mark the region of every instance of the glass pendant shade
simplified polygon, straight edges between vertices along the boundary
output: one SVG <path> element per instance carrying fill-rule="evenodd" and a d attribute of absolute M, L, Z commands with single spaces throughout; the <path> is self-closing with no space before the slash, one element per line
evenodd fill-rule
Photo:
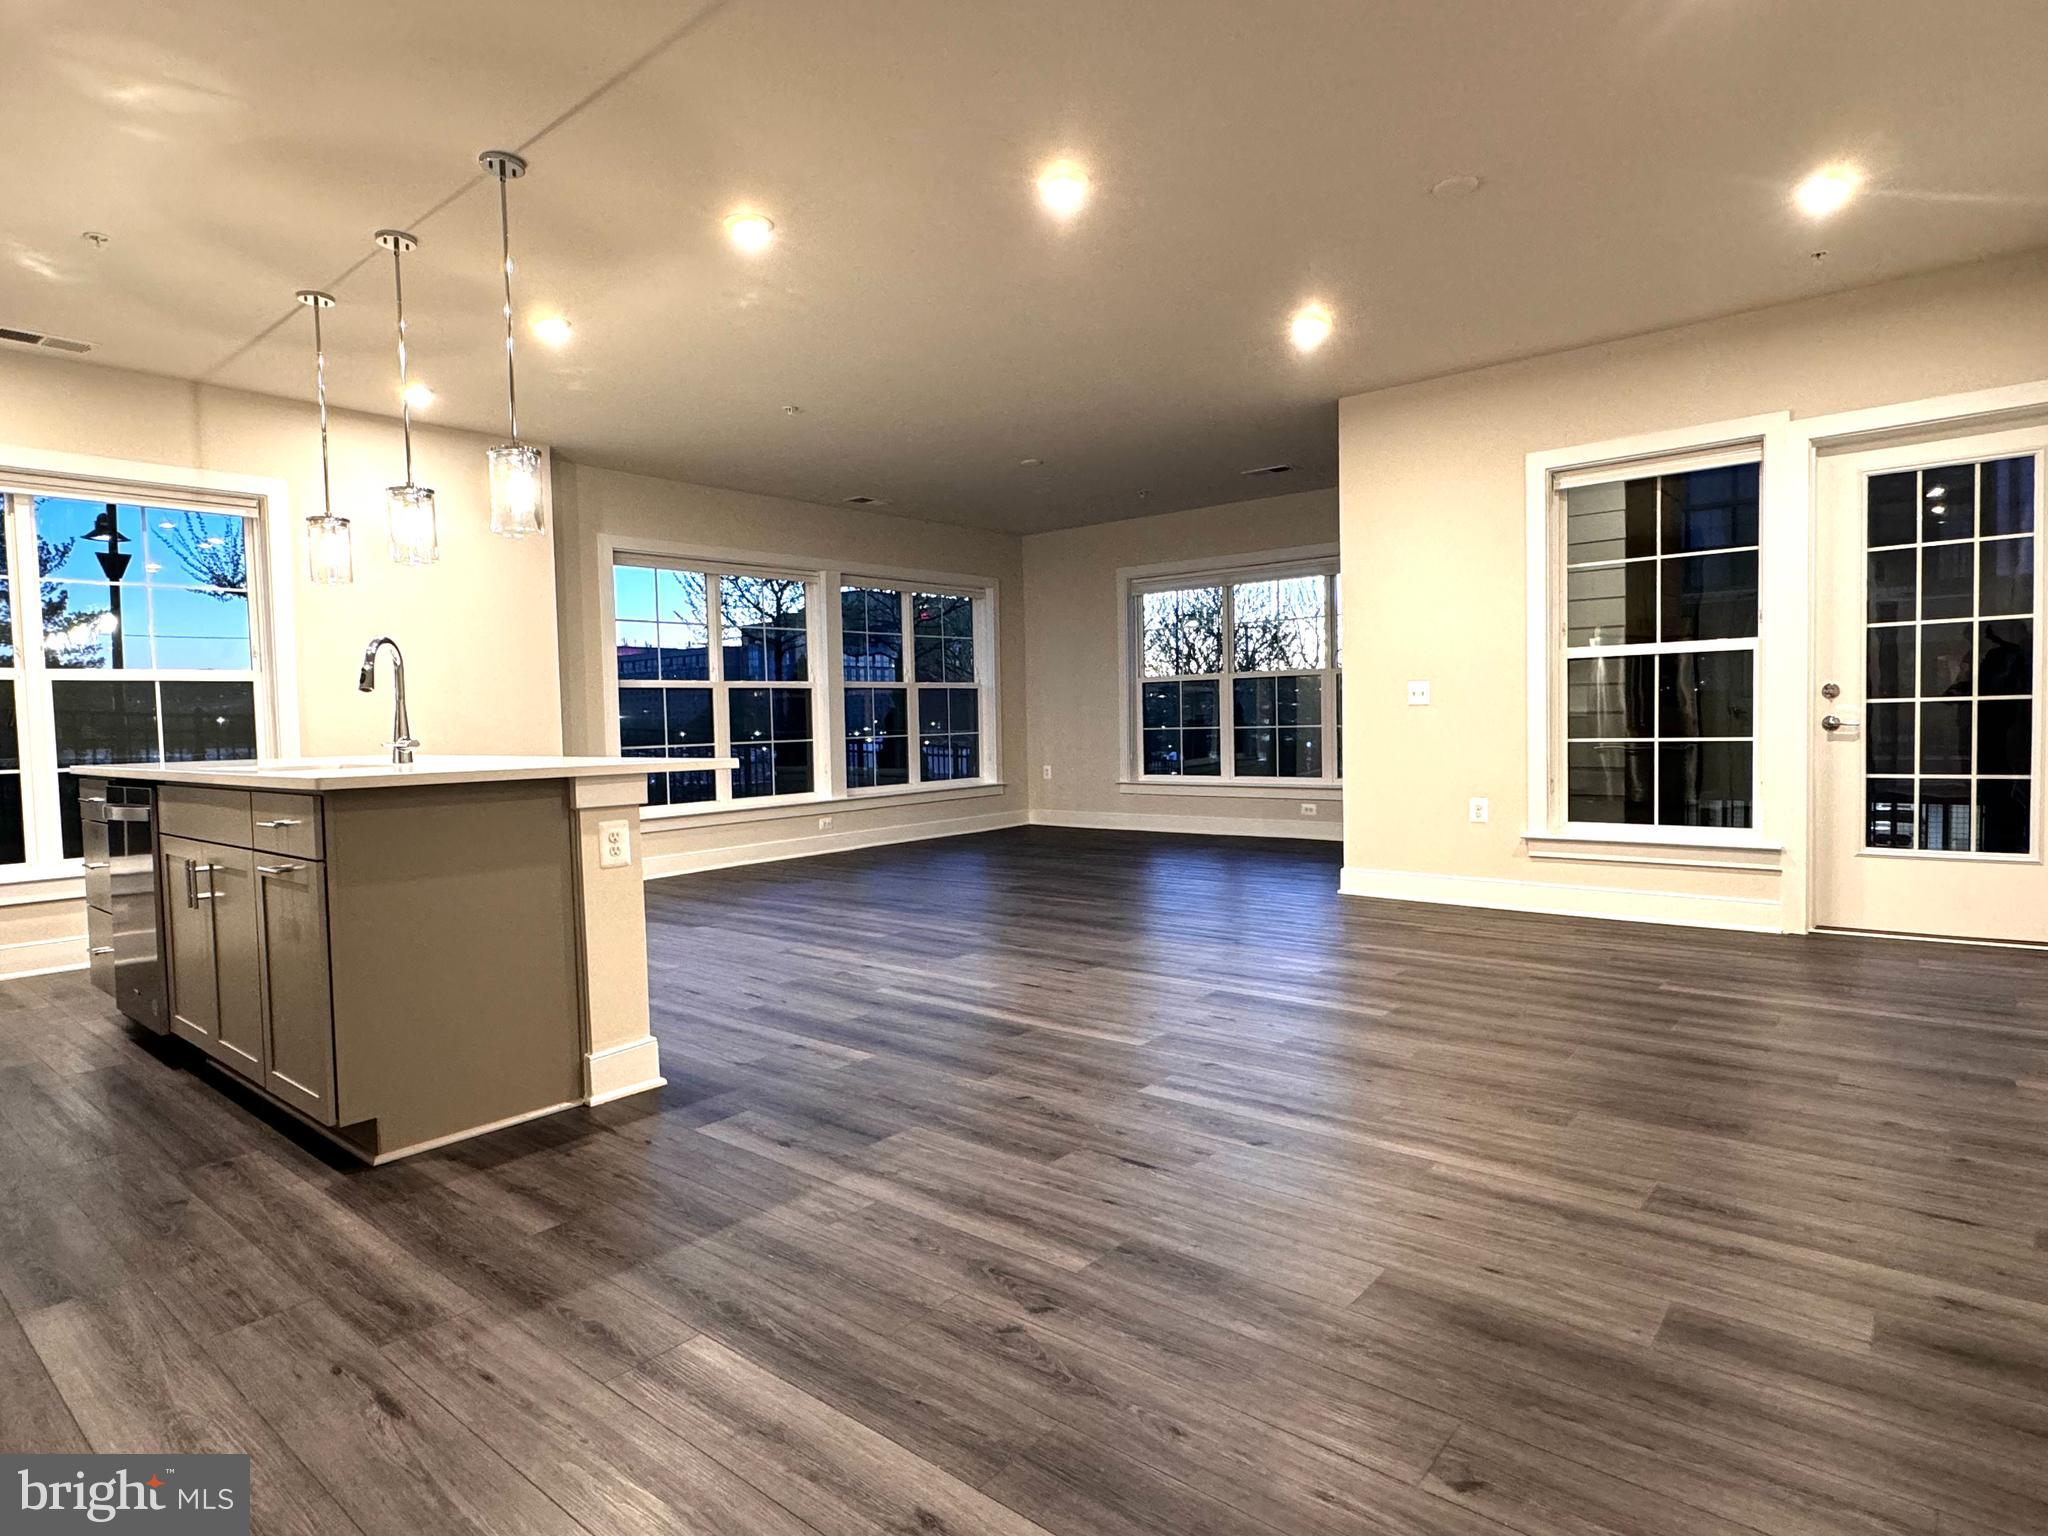
<path fill-rule="evenodd" d="M 352 535 L 349 519 L 331 514 L 324 514 L 306 519 L 309 579 L 317 585 L 346 585 L 353 581 Z"/>
<path fill-rule="evenodd" d="M 439 556 L 436 499 L 433 490 L 412 485 L 390 487 L 387 493 L 387 503 L 390 558 L 397 564 L 419 566 L 435 563 Z"/>
<path fill-rule="evenodd" d="M 488 451 L 492 533 L 518 539 L 545 534 L 541 474 L 541 451 L 535 446 L 515 441 L 503 444 Z"/>

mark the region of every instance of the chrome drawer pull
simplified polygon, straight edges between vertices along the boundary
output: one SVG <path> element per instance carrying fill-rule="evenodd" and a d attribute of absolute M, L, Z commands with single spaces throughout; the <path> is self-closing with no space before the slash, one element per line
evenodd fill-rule
<path fill-rule="evenodd" d="M 271 865 L 257 865 L 256 870 L 260 875 L 269 876 L 276 876 L 295 872 L 305 869 L 305 864 L 293 862 Z"/>
<path fill-rule="evenodd" d="M 111 868 L 110 861 L 84 861 L 83 868 L 88 871 Z"/>
<path fill-rule="evenodd" d="M 275 829 L 299 826 L 303 822 L 298 818 L 279 818 L 270 820 L 261 820 L 254 823 L 257 827 L 267 829 Z"/>
<path fill-rule="evenodd" d="M 90 947 L 88 952 L 90 956 L 113 955 L 116 951 L 113 945 L 103 945 Z"/>

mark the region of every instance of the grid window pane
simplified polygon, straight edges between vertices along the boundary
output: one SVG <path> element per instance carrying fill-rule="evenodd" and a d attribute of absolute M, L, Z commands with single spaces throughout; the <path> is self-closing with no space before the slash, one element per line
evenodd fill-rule
<path fill-rule="evenodd" d="M 1663 477 L 1660 481 L 1661 549 L 1664 554 L 1754 546 L 1758 543 L 1759 464 L 1746 463 Z"/>
<path fill-rule="evenodd" d="M 733 770 L 732 794 L 735 799 L 809 792 L 813 785 L 810 690 L 806 688 L 745 687 L 728 690 L 728 730 L 738 767 Z"/>
<path fill-rule="evenodd" d="M 1656 818 L 1653 798 L 1654 748 L 1650 745 L 1571 743 L 1567 756 L 1567 808 L 1570 821 L 1595 823 L 1650 824 Z"/>
<path fill-rule="evenodd" d="M 1565 494 L 1567 564 L 1578 565 L 1654 556 L 1657 552 L 1658 523 L 1655 479 L 1609 482 L 1570 489 Z"/>
<path fill-rule="evenodd" d="M 761 681 L 803 681 L 807 679 L 806 583 L 798 579 L 722 574 L 717 577 L 723 675 L 728 680 Z"/>
<path fill-rule="evenodd" d="M 1659 734 L 1663 737 L 1749 737 L 1753 735 L 1753 655 L 1745 650 L 1664 655 L 1660 660 Z"/>
<path fill-rule="evenodd" d="M 253 681 L 165 681 L 159 685 L 163 741 L 163 758 L 166 762 L 245 760 L 257 757 L 256 690 Z"/>
<path fill-rule="evenodd" d="M 1231 591 L 1234 668 L 1240 672 L 1276 672 L 1320 670 L 1326 662 L 1326 579 L 1319 574 L 1233 584 Z"/>
<path fill-rule="evenodd" d="M 903 678 L 903 593 L 893 589 L 846 587 L 841 589 L 842 673 L 847 682 L 894 682 Z"/>
<path fill-rule="evenodd" d="M 970 683 L 975 681 L 973 598 L 964 595 L 918 593 L 912 595 L 913 633 L 915 678 L 919 682 Z"/>
<path fill-rule="evenodd" d="M 1223 588 L 1213 586 L 1143 593 L 1140 600 L 1141 647 L 1145 677 L 1200 676 L 1222 671 Z"/>
<path fill-rule="evenodd" d="M 1629 655 L 1576 658 L 1567 662 L 1568 715 L 1567 730 L 1569 737 L 1614 739 L 1647 738 L 1655 732 L 1653 687 L 1657 657 Z"/>
<path fill-rule="evenodd" d="M 1142 690 L 1143 729 L 1140 746 L 1143 772 L 1149 775 L 1221 775 L 1218 723 L 1221 685 L 1214 679 L 1179 682 L 1145 683 Z"/>
<path fill-rule="evenodd" d="M 1870 552 L 1866 661 L 1867 765 L 1869 772 L 1868 846 L 1937 853 L 2029 851 L 2034 729 L 2036 461 L 2029 455 L 1871 477 L 1866 486 L 1869 537 L 1902 545 Z"/>
<path fill-rule="evenodd" d="M 922 688 L 918 689 L 919 757 L 921 776 L 926 781 L 945 781 L 977 778 L 981 775 L 979 743 L 979 693 L 973 688 Z"/>
<path fill-rule="evenodd" d="M 1649 643 L 1657 640 L 1657 563 L 1650 560 L 1623 565 L 1572 569 L 1567 576 L 1567 633 L 1570 646 Z"/>
<path fill-rule="evenodd" d="M 1660 748 L 1659 775 L 1660 821 L 1663 825 L 1733 828 L 1748 828 L 1752 823 L 1752 745 L 1746 741 L 1705 741 L 1686 744 L 1667 743 Z"/>

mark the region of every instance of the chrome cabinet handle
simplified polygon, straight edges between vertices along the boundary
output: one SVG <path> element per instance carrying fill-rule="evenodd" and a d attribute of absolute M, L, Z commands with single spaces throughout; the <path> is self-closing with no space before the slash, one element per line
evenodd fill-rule
<path fill-rule="evenodd" d="M 255 823 L 257 827 L 267 829 L 275 829 L 299 826 L 303 822 L 298 818 L 278 818 L 270 820 L 260 820 Z"/>
<path fill-rule="evenodd" d="M 196 908 L 198 904 L 195 861 L 189 859 L 182 859 L 185 876 L 186 901 L 189 908 Z"/>
<path fill-rule="evenodd" d="M 89 947 L 89 955 L 93 956 L 110 955 L 116 953 L 115 947 L 111 945 Z"/>
<path fill-rule="evenodd" d="M 305 869 L 305 864 L 297 862 L 288 862 L 279 864 L 269 865 L 257 864 L 256 869 L 257 873 L 264 876 L 276 876 L 295 872 Z"/>
<path fill-rule="evenodd" d="M 199 902 L 216 900 L 220 894 L 212 885 L 210 875 L 222 866 L 188 860 L 189 903 L 196 907 Z M 198 888 L 197 877 L 200 873 L 209 876 L 204 891 Z"/>
<path fill-rule="evenodd" d="M 110 868 L 110 861 L 88 861 L 83 862 L 83 868 L 88 871 Z"/>

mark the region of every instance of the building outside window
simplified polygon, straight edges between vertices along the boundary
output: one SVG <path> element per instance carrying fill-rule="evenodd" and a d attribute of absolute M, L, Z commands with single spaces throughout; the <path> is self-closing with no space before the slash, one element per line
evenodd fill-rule
<path fill-rule="evenodd" d="M 195 510 L 134 500 L 132 486 L 101 496 L 82 483 L 75 494 L 5 494 L 5 541 L 0 543 L 0 866 L 48 866 L 79 857 L 82 845 L 75 780 L 61 770 L 111 763 L 254 758 L 267 735 L 255 606 L 262 534 L 255 508 Z"/>
<path fill-rule="evenodd" d="M 986 687 L 982 663 L 984 649 L 978 636 L 985 600 L 974 593 L 927 590 L 916 584 L 862 579 L 841 586 L 841 633 L 847 787 L 849 791 L 980 780 L 987 776 L 982 747 Z"/>
<path fill-rule="evenodd" d="M 1251 784 L 1337 783 L 1341 769 L 1336 562 L 1322 560 L 1272 567 L 1149 577 L 1131 587 L 1135 777 L 1141 779 L 1205 778 Z"/>

